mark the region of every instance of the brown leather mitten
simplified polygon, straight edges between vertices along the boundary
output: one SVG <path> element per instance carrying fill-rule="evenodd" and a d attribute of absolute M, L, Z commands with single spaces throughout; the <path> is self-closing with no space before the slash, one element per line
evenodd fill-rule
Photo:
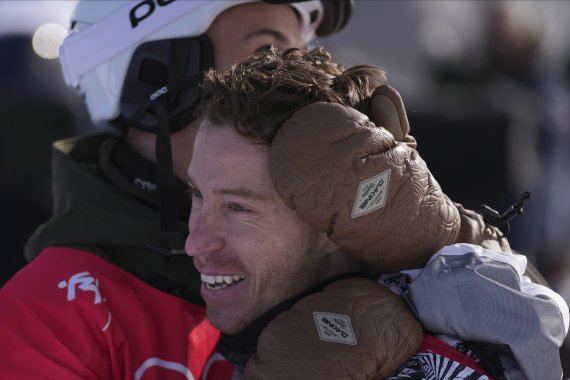
<path fill-rule="evenodd" d="M 431 255 L 444 246 L 455 242 L 459 232 L 460 221 L 457 209 L 442 191 L 415 148 L 415 140 L 408 135 L 409 128 L 403 105 L 397 92 L 388 86 L 381 86 L 366 106 L 379 125 L 387 124 L 401 141 L 395 139 L 393 133 L 369 120 L 367 116 L 352 108 L 330 103 L 314 103 L 294 113 L 275 136 L 270 153 L 271 172 L 277 191 L 288 206 L 296 210 L 299 217 L 319 231 L 328 233 L 331 239 L 354 257 L 385 272 L 423 267 Z"/>
<path fill-rule="evenodd" d="M 466 209 L 459 203 L 455 203 L 461 218 L 461 226 L 459 235 L 455 243 L 468 243 L 478 245 L 491 250 L 510 253 L 512 252 L 508 241 L 501 231 L 496 227 L 488 225 L 485 223 L 482 216 L 474 211 Z"/>
<path fill-rule="evenodd" d="M 349 278 L 334 282 L 321 292 L 310 295 L 298 302 L 289 310 L 279 315 L 264 329 L 258 341 L 257 352 L 248 362 L 245 371 L 245 379 L 287 380 L 292 379 L 380 379 L 389 376 L 420 348 L 422 337 L 422 327 L 404 302 L 385 287 L 371 280 L 363 278 Z"/>

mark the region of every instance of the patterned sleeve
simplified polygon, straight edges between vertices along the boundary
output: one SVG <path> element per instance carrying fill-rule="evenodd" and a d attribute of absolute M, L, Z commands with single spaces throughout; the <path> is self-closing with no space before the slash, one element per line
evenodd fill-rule
<path fill-rule="evenodd" d="M 391 376 L 386 380 L 445 380 L 452 379 L 475 380 L 493 380 L 493 378 L 486 374 L 480 367 L 477 356 L 462 342 L 453 338 L 441 335 L 436 336 L 425 335 L 423 344 L 415 355 L 414 355 Z"/>

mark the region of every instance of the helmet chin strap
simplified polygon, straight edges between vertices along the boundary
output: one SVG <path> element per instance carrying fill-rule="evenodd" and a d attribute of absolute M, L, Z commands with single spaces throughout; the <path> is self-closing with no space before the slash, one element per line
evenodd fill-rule
<path fill-rule="evenodd" d="M 151 109 L 156 112 L 159 123 L 157 131 L 156 152 L 156 168 L 158 204 L 160 217 L 161 231 L 161 247 L 151 247 L 159 253 L 167 256 L 185 254 L 184 245 L 185 237 L 179 228 L 180 219 L 179 212 L 179 192 L 177 183 L 177 179 L 173 171 L 172 151 L 170 137 L 170 128 L 167 108 L 163 105 L 168 102 L 161 101 L 154 104 Z"/>
<path fill-rule="evenodd" d="M 155 113 L 157 124 L 156 133 L 157 137 L 155 149 L 156 157 L 156 175 L 158 202 L 161 230 L 161 243 L 159 247 L 151 247 L 159 253 L 168 256 L 185 254 L 184 245 L 186 236 L 179 229 L 180 217 L 180 201 L 177 177 L 174 174 L 171 141 L 171 131 L 179 129 L 180 120 L 173 116 L 183 87 L 196 86 L 196 78 L 191 78 L 190 82 L 183 80 L 187 68 L 186 63 L 189 59 L 187 49 L 170 49 L 168 87 L 169 91 L 150 103 L 146 108 L 146 112 Z"/>

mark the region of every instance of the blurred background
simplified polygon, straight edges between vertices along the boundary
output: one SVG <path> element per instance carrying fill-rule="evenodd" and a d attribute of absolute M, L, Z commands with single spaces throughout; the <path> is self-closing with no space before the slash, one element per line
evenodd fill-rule
<path fill-rule="evenodd" d="M 390 84 L 400 91 L 405 101 L 413 134 L 418 142 L 418 149 L 447 194 L 454 200 L 474 209 L 484 203 L 501 212 L 519 200 L 523 191 L 532 190 L 531 199 L 524 204 L 524 214 L 511 222 L 510 244 L 535 263 L 555 289 L 570 302 L 570 38 L 570 1 L 388 1 L 356 0 L 352 20 L 341 34 L 318 41 L 347 66 L 368 63 L 387 69 Z M 3 250 L 0 262 L 0 286 L 24 265 L 23 244 L 35 228 L 49 217 L 51 209 L 50 162 L 51 143 L 58 139 L 95 131 L 79 98 L 65 87 L 57 58 L 57 48 L 65 34 L 75 1 L 5 1 L 0 1 L 0 179 L 2 185 L 0 231 Z"/>
<path fill-rule="evenodd" d="M 26 262 L 23 256 L 23 245 L 36 227 L 50 217 L 51 207 L 50 160 L 52 141 L 91 130 L 86 112 L 80 98 L 66 88 L 57 59 L 57 47 L 67 30 L 68 21 L 75 1 L 0 1 L 0 181 L 1 185 L 0 208 L 0 239 L 5 244 L 0 257 L 0 287 Z"/>

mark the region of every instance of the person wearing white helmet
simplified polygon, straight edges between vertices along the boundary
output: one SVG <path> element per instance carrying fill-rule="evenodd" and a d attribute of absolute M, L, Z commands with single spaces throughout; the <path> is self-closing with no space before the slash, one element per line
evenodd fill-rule
<path fill-rule="evenodd" d="M 186 173 L 198 124 L 189 118 L 198 96 L 202 73 L 211 67 L 222 68 L 236 62 L 260 49 L 301 47 L 317 36 L 326 36 L 343 28 L 350 16 L 352 2 L 325 0 L 296 1 L 278 0 L 182 1 L 166 0 L 78 1 L 71 23 L 70 33 L 62 45 L 60 57 L 66 83 L 83 97 L 91 118 L 102 133 L 55 142 L 53 148 L 54 216 L 34 232 L 24 249 L 29 263 L 0 290 L 0 379 L 180 379 L 223 379 L 230 378 L 233 367 L 215 352 L 219 334 L 206 320 L 202 300 L 199 294 L 200 276 L 183 250 L 190 204 L 186 193 Z"/>

